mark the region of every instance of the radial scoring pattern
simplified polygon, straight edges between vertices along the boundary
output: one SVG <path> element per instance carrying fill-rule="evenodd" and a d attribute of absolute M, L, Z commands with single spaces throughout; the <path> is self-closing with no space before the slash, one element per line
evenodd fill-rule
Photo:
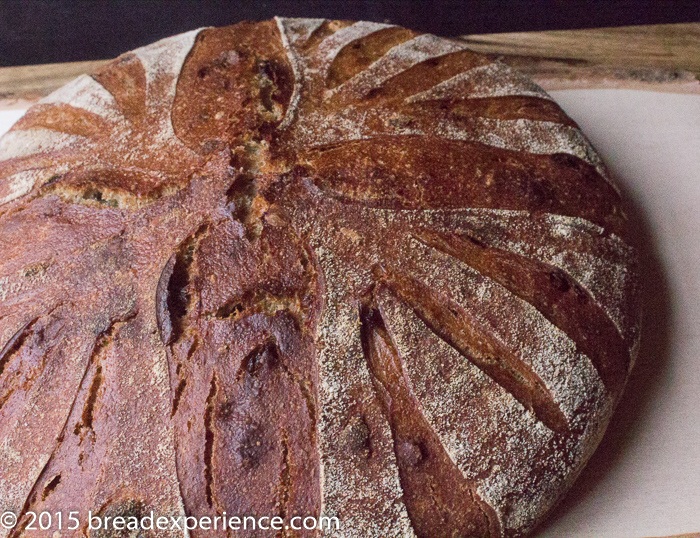
<path fill-rule="evenodd" d="M 71 508 L 108 515 L 189 514 L 322 515 L 339 518 L 341 537 L 518 535 L 530 531 L 576 476 L 598 442 L 626 380 L 639 337 L 634 253 L 622 238 L 624 222 L 618 194 L 598 156 L 576 126 L 540 88 L 502 64 L 467 50 L 464 44 L 384 24 L 301 19 L 280 20 L 192 31 L 125 54 L 94 75 L 81 77 L 33 106 L 0 143 L 0 284 L 0 507 L 22 514 Z M 27 517 L 14 532 L 0 530 L 0 536 L 21 536 Z"/>

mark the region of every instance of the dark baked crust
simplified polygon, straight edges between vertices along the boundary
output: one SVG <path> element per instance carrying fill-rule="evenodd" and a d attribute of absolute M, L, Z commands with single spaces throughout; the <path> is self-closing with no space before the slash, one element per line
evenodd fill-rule
<path fill-rule="evenodd" d="M 31 108 L 0 142 L 0 384 L 0 508 L 19 512 L 70 509 L 112 515 L 165 514 L 320 515 L 339 517 L 342 537 L 516 536 L 529 532 L 573 481 L 599 441 L 625 383 L 637 348 L 639 311 L 634 253 L 625 242 L 620 198 L 602 163 L 572 120 L 532 82 L 453 41 L 381 24 L 299 19 L 277 20 L 190 32 L 123 55 L 91 77 L 82 77 Z M 315 531 L 287 531 L 278 536 L 317 536 Z"/>

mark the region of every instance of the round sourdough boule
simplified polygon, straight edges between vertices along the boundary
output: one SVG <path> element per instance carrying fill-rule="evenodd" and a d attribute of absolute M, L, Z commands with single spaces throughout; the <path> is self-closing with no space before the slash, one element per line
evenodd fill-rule
<path fill-rule="evenodd" d="M 1 536 L 19 537 L 30 512 L 78 510 L 82 526 L 61 536 L 123 536 L 88 530 L 87 512 L 109 517 L 240 515 L 338 518 L 340 529 L 322 534 L 344 538 L 514 536 L 528 534 L 571 484 L 598 443 L 626 381 L 637 348 L 639 307 L 634 253 L 626 242 L 620 196 L 599 158 L 576 125 L 539 87 L 504 65 L 469 51 L 459 42 L 383 24 L 309 19 L 279 19 L 189 32 L 122 55 L 94 75 L 79 78 L 37 103 L 0 141 L 0 508 L 20 514 L 20 527 Z M 228 536 L 224 530 L 192 530 L 191 537 Z M 318 536 L 317 531 L 287 529 L 276 536 Z M 183 536 L 183 530 L 145 531 L 143 536 Z"/>

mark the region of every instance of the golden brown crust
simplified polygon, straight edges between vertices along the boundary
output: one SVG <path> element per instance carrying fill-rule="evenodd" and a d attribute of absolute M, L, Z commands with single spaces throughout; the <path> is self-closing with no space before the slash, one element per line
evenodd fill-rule
<path fill-rule="evenodd" d="M 191 515 L 326 516 L 340 519 L 339 537 L 517 536 L 528 533 L 575 478 L 597 444 L 627 379 L 639 338 L 635 256 L 626 243 L 620 197 L 598 156 L 575 125 L 543 91 L 522 76 L 452 41 L 377 23 L 299 19 L 277 19 L 185 33 L 121 56 L 91 77 L 82 77 L 34 106 L 0 141 L 0 309 L 0 508 L 18 512 L 71 509 L 108 515 Z M 278 536 L 319 536 L 318 531 L 285 530 Z M 227 534 L 194 530 L 191 536 Z"/>

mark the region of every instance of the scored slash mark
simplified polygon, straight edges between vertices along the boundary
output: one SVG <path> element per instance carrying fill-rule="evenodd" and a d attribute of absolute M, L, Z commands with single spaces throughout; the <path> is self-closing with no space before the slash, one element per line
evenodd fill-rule
<path fill-rule="evenodd" d="M 556 433 L 567 433 L 569 429 L 566 417 L 552 397 L 542 379 L 519 357 L 496 338 L 470 314 L 459 305 L 413 277 L 384 269 L 385 276 L 385 284 L 392 293 L 410 307 L 419 319 L 423 321 L 430 330 L 446 343 L 455 349 L 466 359 L 498 383 L 526 408 L 532 411 L 539 420 Z"/>
<path fill-rule="evenodd" d="M 404 369 L 403 362 L 379 308 L 372 297 L 360 307 L 361 335 L 363 350 L 378 394 L 391 428 L 394 444 L 394 448 L 405 504 L 410 518 L 418 536 L 429 536 L 434 528 L 446 529 L 448 535 L 482 536 L 487 535 L 499 536 L 497 519 L 494 510 L 481 500 L 474 487 L 464 476 L 446 451 L 440 439 L 427 420 Z"/>

